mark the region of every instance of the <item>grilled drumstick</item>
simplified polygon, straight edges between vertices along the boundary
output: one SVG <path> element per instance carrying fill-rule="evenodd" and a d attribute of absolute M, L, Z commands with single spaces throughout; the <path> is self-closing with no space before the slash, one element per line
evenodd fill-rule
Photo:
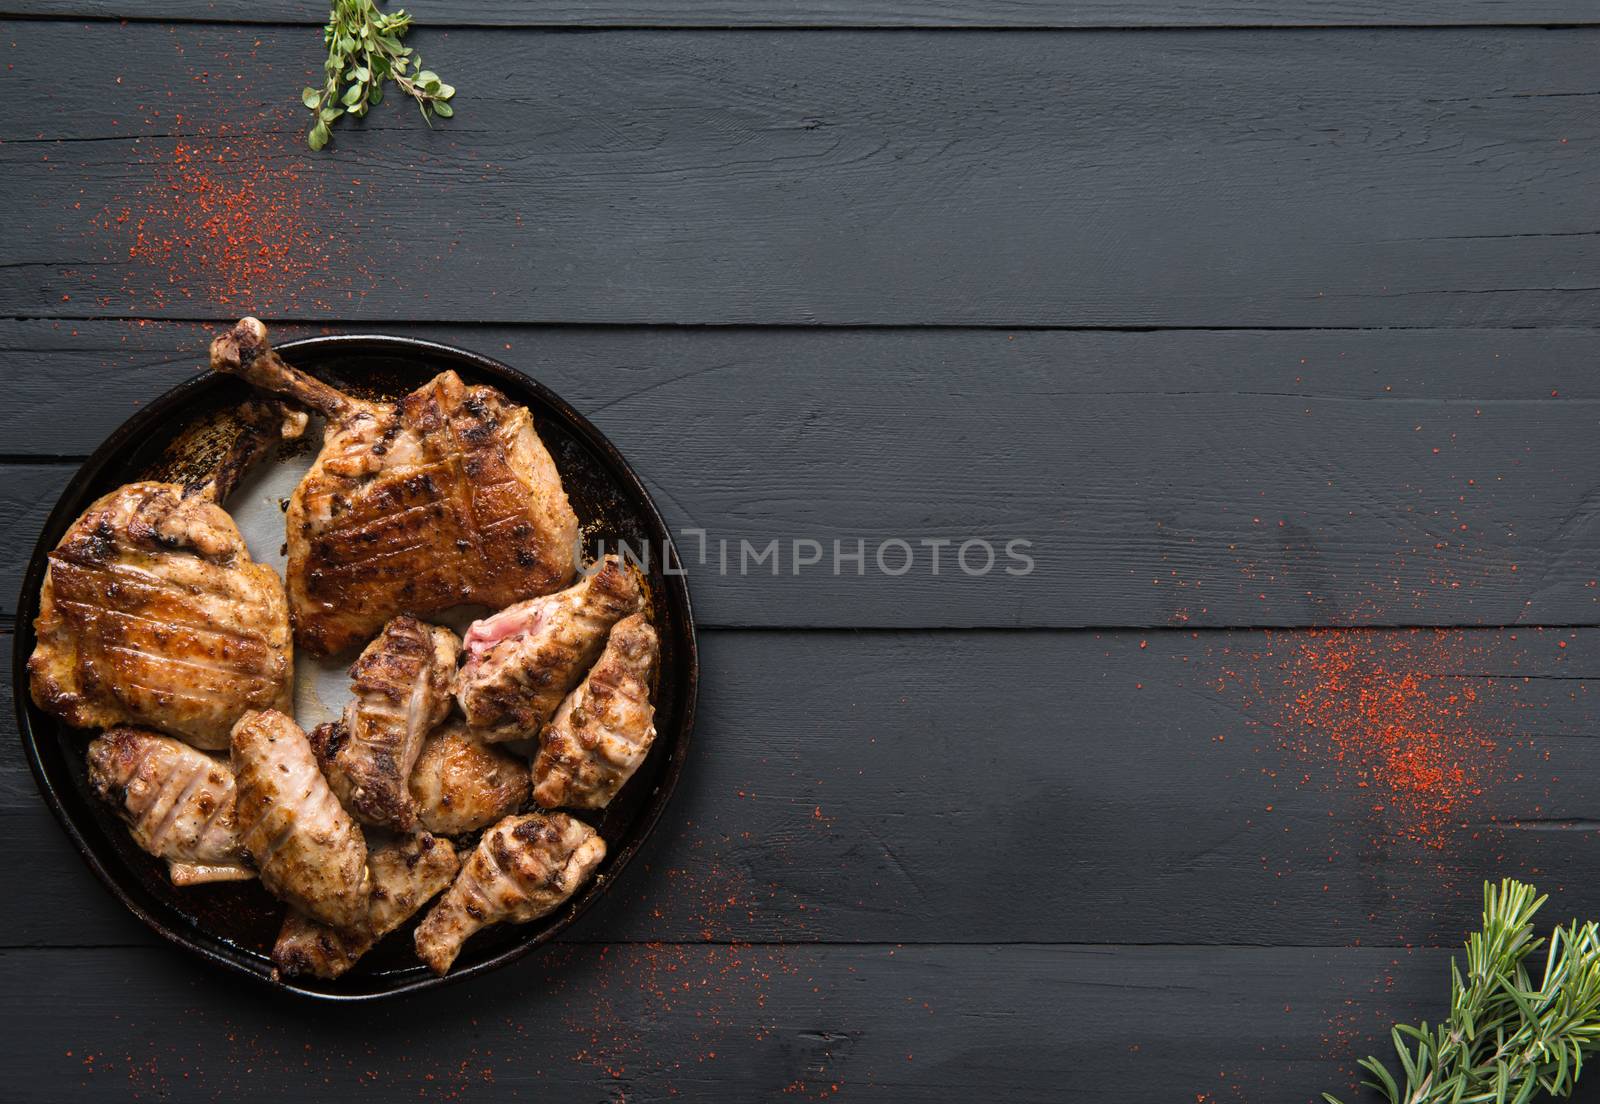
<path fill-rule="evenodd" d="M 354 693 L 339 723 L 321 726 L 312 736 L 312 745 L 325 777 L 348 811 L 362 823 L 408 833 L 416 827 L 416 817 L 407 783 L 427 733 L 443 720 L 451 704 L 450 692 L 461 644 L 450 629 L 425 624 L 406 614 L 391 620 L 349 669 Z"/>
<path fill-rule="evenodd" d="M 656 735 L 650 694 L 659 650 L 657 634 L 642 613 L 623 619 L 612 629 L 604 651 L 579 688 L 566 698 L 541 736 L 541 749 L 533 766 L 534 797 L 540 806 L 598 808 L 606 806 L 644 760 Z"/>
<path fill-rule="evenodd" d="M 643 599 L 637 573 L 615 555 L 608 555 L 586 578 L 562 592 L 516 604 L 470 626 L 462 641 L 468 657 L 457 679 L 457 698 L 468 722 L 489 741 L 534 737 L 600 654 L 611 625 L 640 608 Z"/>
<path fill-rule="evenodd" d="M 414 936 L 418 954 L 438 976 L 447 973 L 466 939 L 484 927 L 501 922 L 526 923 L 548 914 L 565 902 L 588 879 L 605 854 L 605 842 L 589 827 L 567 815 L 534 813 L 506 818 L 487 832 L 465 864 L 451 887 L 425 918 Z"/>
<path fill-rule="evenodd" d="M 286 917 L 271 956 L 275 964 L 286 976 L 307 975 L 331 979 L 348 971 L 375 943 L 398 928 L 423 905 L 449 885 L 459 869 L 460 863 L 450 842 L 425 833 L 372 847 L 367 858 L 372 882 L 372 903 L 360 925 L 348 931 L 332 928 L 291 909 Z"/>
<path fill-rule="evenodd" d="M 464 725 L 452 722 L 429 736 L 411 773 L 409 786 L 420 824 L 429 831 L 447 835 L 456 835 L 484 828 L 517 811 L 526 802 L 529 791 L 529 773 L 526 762 L 482 741 Z"/>
<path fill-rule="evenodd" d="M 149 854 L 167 860 L 171 881 L 178 886 L 254 878 L 235 824 L 235 779 L 228 765 L 178 740 L 145 730 L 118 726 L 92 741 L 87 752 L 88 779 L 96 794 L 119 811 L 136 843 Z"/>
<path fill-rule="evenodd" d="M 272 567 L 253 562 L 235 523 L 220 505 L 249 463 L 277 439 L 298 436 L 307 420 L 275 403 L 249 403 L 239 409 L 242 431 L 222 463 L 207 480 L 185 486 L 151 481 L 129 484 L 100 498 L 71 526 L 50 556 L 35 627 L 38 642 L 28 665 L 33 702 L 78 728 L 104 728 L 126 723 L 157 728 L 206 749 L 226 748 L 232 723 L 247 709 L 290 704 L 292 668 L 288 613 L 283 586 Z"/>
<path fill-rule="evenodd" d="M 237 786 L 236 817 L 243 843 L 252 857 L 266 888 L 285 902 L 320 921 L 341 928 L 356 927 L 367 914 L 370 898 L 366 846 L 361 832 L 341 806 L 318 769 L 305 734 L 292 719 L 274 710 L 246 713 L 232 732 L 232 757 Z"/>
<path fill-rule="evenodd" d="M 469 386 L 448 370 L 392 405 L 353 399 L 287 365 L 269 347 L 264 324 L 248 317 L 211 344 L 212 368 L 244 377 L 257 386 L 295 398 L 329 419 L 322 452 L 291 498 L 287 516 L 288 589 L 298 643 L 315 654 L 328 655 L 364 641 L 397 612 L 423 615 L 466 602 L 498 607 L 563 587 L 574 575 L 578 526 L 554 463 L 533 428 L 530 412 L 487 386 Z"/>

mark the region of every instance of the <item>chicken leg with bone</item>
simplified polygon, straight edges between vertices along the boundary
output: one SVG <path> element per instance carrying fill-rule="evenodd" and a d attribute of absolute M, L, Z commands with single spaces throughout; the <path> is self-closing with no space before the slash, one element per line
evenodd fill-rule
<path fill-rule="evenodd" d="M 328 655 L 363 642 L 398 612 L 424 615 L 463 603 L 501 607 L 559 589 L 573 579 L 578 525 L 554 462 L 535 431 L 530 412 L 488 386 L 467 386 L 453 370 L 444 372 L 393 404 L 350 397 L 286 364 L 270 347 L 263 323 L 247 317 L 211 344 L 212 369 L 241 376 L 258 387 L 295 399 L 328 419 L 322 451 L 292 497 L 287 513 L 288 591 L 299 643 L 313 654 Z"/>

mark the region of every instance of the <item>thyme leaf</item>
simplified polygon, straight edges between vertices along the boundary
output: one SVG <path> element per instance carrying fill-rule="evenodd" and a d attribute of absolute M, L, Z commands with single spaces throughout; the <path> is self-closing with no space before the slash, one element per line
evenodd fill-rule
<path fill-rule="evenodd" d="M 328 55 L 324 65 L 324 83 L 320 89 L 308 86 L 302 90 L 302 102 L 314 115 L 307 142 L 313 150 L 322 150 L 331 138 L 331 125 L 343 115 L 361 116 L 382 100 L 384 80 L 391 80 L 417 103 L 425 122 L 431 126 L 433 117 L 449 118 L 454 112 L 449 102 L 456 89 L 422 66 L 421 56 L 401 42 L 413 19 L 403 8 L 387 14 L 378 10 L 374 0 L 333 0 L 329 20 L 324 29 L 324 42 Z"/>

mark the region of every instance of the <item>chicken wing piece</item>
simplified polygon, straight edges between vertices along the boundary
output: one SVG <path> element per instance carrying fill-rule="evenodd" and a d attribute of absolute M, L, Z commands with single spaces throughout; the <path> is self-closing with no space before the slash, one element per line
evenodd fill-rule
<path fill-rule="evenodd" d="M 418 954 L 438 976 L 447 973 L 465 941 L 481 928 L 501 922 L 526 923 L 553 912 L 586 882 L 605 855 L 605 843 L 590 827 L 563 813 L 534 813 L 506 818 L 487 831 L 448 891 L 424 919 L 414 935 Z"/>
<path fill-rule="evenodd" d="M 533 766 L 534 798 L 539 805 L 549 808 L 566 806 L 598 809 L 606 806 L 642 763 L 656 735 L 651 692 L 659 650 L 657 634 L 643 614 L 635 614 L 615 624 L 604 651 L 581 685 L 564 700 L 541 737 L 541 748 Z"/>
<path fill-rule="evenodd" d="M 457 835 L 484 828 L 519 810 L 528 798 L 530 782 L 527 762 L 485 743 L 463 724 L 451 722 L 429 736 L 410 776 L 409 787 L 421 825 L 429 831 L 446 835 Z"/>
<path fill-rule="evenodd" d="M 638 574 L 616 555 L 608 555 L 577 584 L 556 594 L 519 603 L 470 626 L 462 641 L 468 657 L 457 678 L 456 694 L 467 722 L 490 742 L 535 737 L 565 697 L 576 686 L 599 655 L 612 625 L 641 608 L 643 597 Z"/>
<path fill-rule="evenodd" d="M 129 727 L 116 727 L 90 742 L 87 754 L 88 779 L 96 794 L 119 812 L 136 843 L 149 854 L 167 861 L 171 880 L 177 886 L 255 878 L 235 825 L 235 779 L 228 765 L 180 741 L 150 731 Z"/>
<path fill-rule="evenodd" d="M 286 917 L 272 953 L 273 962 L 285 976 L 306 975 L 330 979 L 347 972 L 378 941 L 401 926 L 428 901 L 447 887 L 461 866 L 451 842 L 425 833 L 371 847 L 367 859 L 372 882 L 372 903 L 367 914 L 356 928 L 345 930 L 329 927 L 291 909 Z"/>
<path fill-rule="evenodd" d="M 236 816 L 242 840 L 269 892 L 317 920 L 342 929 L 358 926 L 370 906 L 370 883 L 366 866 L 367 851 L 362 833 L 336 799 L 319 770 L 306 735 L 291 718 L 274 710 L 247 712 L 232 732 L 232 758 L 237 787 Z"/>
<path fill-rule="evenodd" d="M 312 745 L 324 775 L 348 811 L 361 823 L 402 832 L 414 831 L 417 821 L 407 782 L 427 735 L 448 713 L 461 642 L 449 629 L 425 624 L 406 614 L 392 619 L 349 669 L 354 693 L 339 723 L 319 727 L 312 735 Z"/>
<path fill-rule="evenodd" d="M 307 420 L 275 403 L 249 403 L 237 413 L 242 428 L 226 457 L 207 480 L 186 486 L 157 482 L 132 483 L 99 498 L 68 530 L 50 557 L 35 625 L 37 644 L 28 664 L 31 695 L 36 705 L 79 728 L 106 728 L 123 723 L 157 728 L 205 749 L 225 749 L 232 724 L 248 708 L 287 707 L 291 699 L 292 664 L 288 609 L 282 584 L 271 566 L 253 562 L 236 525 L 220 504 L 249 463 L 277 439 L 298 436 Z"/>
<path fill-rule="evenodd" d="M 292 397 L 328 418 L 322 451 L 292 497 L 287 511 L 288 589 L 298 643 L 314 654 L 330 655 L 369 639 L 386 621 L 402 611 L 423 615 L 466 602 L 498 607 L 565 587 L 576 571 L 578 524 L 553 461 L 535 431 L 531 413 L 489 386 L 469 386 L 448 370 L 392 405 L 353 399 L 287 365 L 270 349 L 264 324 L 248 317 L 211 344 L 212 369 L 242 376 L 258 387 Z"/>

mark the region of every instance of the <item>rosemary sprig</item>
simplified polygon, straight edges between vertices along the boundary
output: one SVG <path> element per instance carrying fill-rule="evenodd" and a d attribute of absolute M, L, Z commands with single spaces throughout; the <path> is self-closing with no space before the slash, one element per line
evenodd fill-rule
<path fill-rule="evenodd" d="M 1532 918 L 1546 900 L 1528 885 L 1507 879 L 1498 887 L 1485 883 L 1483 929 L 1467 939 L 1467 975 L 1452 962 L 1452 994 L 1449 1021 L 1433 1026 L 1397 1025 L 1392 1036 L 1404 1080 L 1403 1087 L 1376 1056 L 1359 1063 L 1372 1079 L 1362 1083 L 1381 1092 L 1391 1104 L 1528 1104 L 1541 1089 L 1553 1096 L 1568 1096 L 1581 1072 L 1585 1055 L 1600 1049 L 1600 935 L 1594 922 L 1556 927 L 1549 941 L 1542 982 L 1533 986 L 1524 961 L 1546 943 L 1533 935 Z M 1341 1104 L 1334 1096 L 1323 1094 L 1328 1104 Z"/>
<path fill-rule="evenodd" d="M 400 89 L 416 101 L 424 119 L 431 126 L 432 116 L 451 117 L 454 111 L 448 102 L 456 90 L 422 66 L 421 57 L 400 41 L 411 25 L 411 15 L 401 8 L 391 13 L 379 12 L 373 0 L 334 0 L 324 34 L 324 43 L 328 51 L 323 88 L 303 88 L 302 101 L 315 116 L 307 141 L 313 150 L 321 150 L 330 139 L 330 125 L 343 114 L 360 116 L 382 100 L 384 79 L 393 79 Z"/>

